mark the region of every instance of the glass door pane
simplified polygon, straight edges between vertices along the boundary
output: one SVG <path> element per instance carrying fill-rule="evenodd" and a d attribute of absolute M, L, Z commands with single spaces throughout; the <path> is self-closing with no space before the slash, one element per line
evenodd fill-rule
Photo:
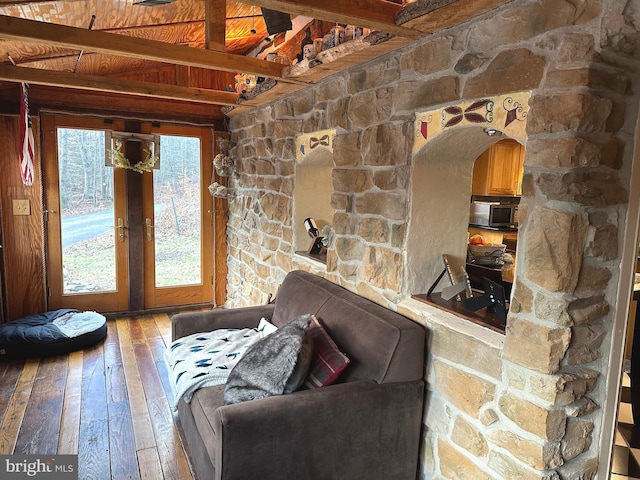
<path fill-rule="evenodd" d="M 105 131 L 70 128 L 57 128 L 61 235 L 62 250 L 63 294 L 79 294 L 105 292 L 116 291 L 116 249 L 114 231 L 114 169 L 105 166 Z"/>
<path fill-rule="evenodd" d="M 153 171 L 154 218 L 153 231 L 155 258 L 155 287 L 169 287 L 202 284 L 201 229 L 201 146 L 199 138 L 179 136 L 160 135 L 160 168 Z"/>

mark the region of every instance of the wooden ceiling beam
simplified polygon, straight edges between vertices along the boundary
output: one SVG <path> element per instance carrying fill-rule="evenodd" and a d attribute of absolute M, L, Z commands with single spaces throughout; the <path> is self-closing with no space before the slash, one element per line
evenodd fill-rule
<path fill-rule="evenodd" d="M 47 3 L 51 3 L 51 0 L 0 0 L 0 7 L 4 7 L 17 6 L 34 4 Z M 65 0 L 71 2 L 78 2 L 84 0 Z"/>
<path fill-rule="evenodd" d="M 209 125 L 213 124 L 218 128 L 225 129 L 223 124 L 225 116 L 220 106 L 201 103 L 196 103 L 173 100 L 112 94 L 107 92 L 95 92 L 65 88 L 32 85 L 29 91 L 29 101 L 34 113 L 41 109 L 102 116 L 106 118 L 126 118 L 150 122 L 154 121 Z M 0 91 L 0 107 L 15 101 L 13 113 L 18 112 L 19 89 L 15 87 L 14 91 Z"/>
<path fill-rule="evenodd" d="M 0 80 L 16 82 L 25 82 L 30 84 L 72 88 L 91 91 L 106 92 L 139 96 L 159 98 L 217 105 L 228 105 L 237 106 L 238 93 L 211 90 L 155 83 L 125 80 L 108 77 L 57 72 L 55 71 L 7 65 L 0 65 Z"/>
<path fill-rule="evenodd" d="M 283 12 L 310 17 L 320 20 L 355 25 L 373 29 L 409 38 L 418 38 L 424 36 L 422 32 L 407 27 L 399 26 L 395 23 L 395 14 L 403 7 L 399 4 L 380 0 L 325 0 L 321 1 L 315 0 L 241 0 L 246 4 Z"/>
<path fill-rule="evenodd" d="M 14 40 L 39 43 L 80 50 L 152 60 L 160 62 L 233 72 L 242 72 L 276 79 L 281 82 L 298 84 L 305 83 L 295 79 L 285 79 L 282 75 L 282 65 L 255 58 L 187 47 L 158 41 L 72 27 L 0 15 L 0 39 Z"/>
<path fill-rule="evenodd" d="M 212 50 L 221 52 L 225 52 L 226 24 L 226 0 L 205 0 L 205 49 Z"/>

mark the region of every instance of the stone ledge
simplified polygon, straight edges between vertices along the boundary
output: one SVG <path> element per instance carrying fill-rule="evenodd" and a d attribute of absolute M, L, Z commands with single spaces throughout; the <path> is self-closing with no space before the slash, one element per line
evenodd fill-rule
<path fill-rule="evenodd" d="M 436 308 L 408 297 L 398 302 L 398 312 L 428 327 L 428 323 L 432 322 L 447 328 L 456 333 L 467 336 L 484 343 L 491 348 L 503 350 L 505 337 L 504 335 L 473 323 L 443 310 Z"/>
<path fill-rule="evenodd" d="M 326 264 L 296 252 L 291 258 L 292 264 L 298 265 L 307 268 L 302 268 L 313 273 L 323 276 L 326 274 L 327 268 Z"/>

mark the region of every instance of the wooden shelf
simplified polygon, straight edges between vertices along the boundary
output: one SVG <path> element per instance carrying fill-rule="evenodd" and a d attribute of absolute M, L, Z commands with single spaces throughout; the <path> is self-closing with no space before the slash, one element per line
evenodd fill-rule
<path fill-rule="evenodd" d="M 493 227 L 484 225 L 476 224 L 469 224 L 469 226 L 478 229 L 493 231 L 500 232 L 518 232 L 518 228 L 516 227 Z"/>
<path fill-rule="evenodd" d="M 392 37 L 385 41 L 371 46 L 365 42 L 359 42 L 358 47 L 353 49 L 341 48 L 344 44 L 334 48 L 343 51 L 337 52 L 335 58 L 330 62 L 321 64 L 309 69 L 298 75 L 290 76 L 302 82 L 297 84 L 278 82 L 276 86 L 258 95 L 244 104 L 240 103 L 226 114 L 231 117 L 242 114 L 256 107 L 275 101 L 283 95 L 289 94 L 314 84 L 334 74 L 351 67 L 362 64 L 382 55 L 401 48 L 411 43 L 412 39 L 401 37 Z"/>
<path fill-rule="evenodd" d="M 431 34 L 463 23 L 474 17 L 482 14 L 503 4 L 510 0 L 478 0 L 462 1 L 434 0 L 429 2 L 418 2 L 407 4 L 396 17 L 396 23 L 405 27 L 417 30 L 426 34 Z"/>
<path fill-rule="evenodd" d="M 492 312 L 488 312 L 486 308 L 475 312 L 467 311 L 464 307 L 464 302 L 459 302 L 455 300 L 444 300 L 439 293 L 434 293 L 430 295 L 424 294 L 415 294 L 411 297 L 422 302 L 436 307 L 489 329 L 501 333 L 505 333 L 506 324 Z"/>
<path fill-rule="evenodd" d="M 323 253 L 317 254 L 311 254 L 306 251 L 295 251 L 295 253 L 301 256 L 311 259 L 315 261 L 323 264 L 326 265 L 327 261 L 327 256 L 326 249 L 323 249 Z"/>
<path fill-rule="evenodd" d="M 392 36 L 386 41 L 372 45 L 356 45 L 348 46 L 349 42 L 334 48 L 345 52 L 338 52 L 337 57 L 307 70 L 298 75 L 293 75 L 287 78 L 301 80 L 301 84 L 293 84 L 280 81 L 277 86 L 268 91 L 262 93 L 245 103 L 241 102 L 225 114 L 231 117 L 245 113 L 251 109 L 271 102 L 286 94 L 292 93 L 322 80 L 327 77 L 344 70 L 364 63 L 390 52 L 401 48 L 421 38 L 446 29 L 454 27 L 500 6 L 510 0 L 437 0 L 439 1 L 409 4 L 401 8 L 395 16 L 395 23 L 403 29 L 389 28 L 391 32 L 397 34 Z"/>

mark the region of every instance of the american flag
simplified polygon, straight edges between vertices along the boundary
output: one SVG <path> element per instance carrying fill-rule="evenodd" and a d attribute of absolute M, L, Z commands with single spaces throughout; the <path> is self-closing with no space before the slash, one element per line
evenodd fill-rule
<path fill-rule="evenodd" d="M 22 180 L 25 185 L 32 185 L 34 174 L 34 139 L 29 115 L 28 92 L 28 84 L 22 82 L 21 87 L 20 116 L 20 143 L 21 147 L 19 159 Z"/>

